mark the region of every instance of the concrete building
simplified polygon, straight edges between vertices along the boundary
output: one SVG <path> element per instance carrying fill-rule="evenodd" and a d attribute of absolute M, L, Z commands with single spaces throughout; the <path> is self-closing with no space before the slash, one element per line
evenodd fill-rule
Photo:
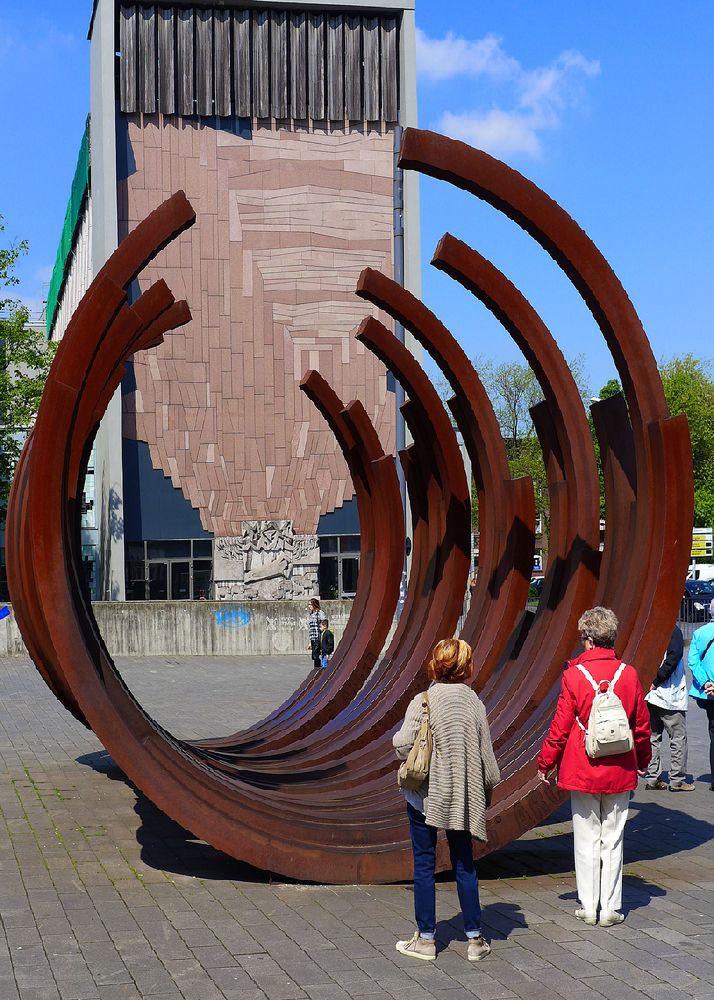
<path fill-rule="evenodd" d="M 344 400 L 361 398 L 388 450 L 401 444 L 397 392 L 380 363 L 350 336 L 370 308 L 353 294 L 359 272 L 367 264 L 384 271 L 419 293 L 418 197 L 415 177 L 401 177 L 394 164 L 402 126 L 416 123 L 414 0 L 385 0 L 373 6 L 351 0 L 265 0 L 260 5 L 234 0 L 156 4 L 95 0 L 91 23 L 91 108 L 48 302 L 48 335 L 59 339 L 88 283 L 123 237 L 171 193 L 183 188 L 197 211 L 197 224 L 161 253 L 141 278 L 141 290 L 160 277 L 191 306 L 193 321 L 158 348 L 137 356 L 99 431 L 87 480 L 83 544 L 93 566 L 92 587 L 95 600 L 296 599 L 320 591 L 325 598 L 353 595 L 359 567 L 359 527 L 349 475 L 332 435 L 297 385 L 307 368 L 318 368 Z"/>

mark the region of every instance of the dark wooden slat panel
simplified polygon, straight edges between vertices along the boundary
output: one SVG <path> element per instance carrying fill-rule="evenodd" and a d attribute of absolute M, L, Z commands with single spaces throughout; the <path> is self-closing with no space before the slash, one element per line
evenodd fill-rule
<path fill-rule="evenodd" d="M 288 88 L 287 84 L 288 70 L 288 24 L 287 11 L 271 11 L 270 17 L 271 31 L 271 50 L 270 54 L 271 72 L 271 113 L 274 118 L 286 118 L 288 114 Z"/>
<path fill-rule="evenodd" d="M 307 15 L 303 12 L 290 12 L 290 106 L 291 116 L 296 119 L 307 119 Z"/>
<path fill-rule="evenodd" d="M 194 15 L 192 9 L 178 9 L 176 13 L 177 43 L 177 95 L 178 113 L 182 115 L 192 115 L 196 112 L 194 102 L 195 98 L 194 73 L 195 52 L 194 31 Z"/>
<path fill-rule="evenodd" d="M 157 109 L 157 89 L 156 85 L 157 67 L 156 32 L 157 19 L 155 6 L 138 7 L 138 76 L 139 86 L 138 93 L 140 110 L 147 113 L 154 113 Z"/>
<path fill-rule="evenodd" d="M 120 69 L 120 110 L 127 113 L 133 113 L 139 110 L 137 98 L 137 10 L 136 5 L 122 5 L 120 9 L 120 50 L 121 54 Z"/>
<path fill-rule="evenodd" d="M 195 13 L 196 35 L 196 89 L 197 113 L 201 116 L 210 116 L 214 114 L 213 105 L 213 15 L 211 10 L 198 8 Z"/>
<path fill-rule="evenodd" d="M 309 13 L 308 18 L 308 111 L 309 117 L 315 120 L 325 120 L 325 19 L 322 13 Z"/>
<path fill-rule="evenodd" d="M 363 25 L 364 103 L 364 118 L 368 121 L 379 121 L 380 106 L 379 97 L 379 19 L 375 17 L 364 18 Z"/>
<path fill-rule="evenodd" d="M 253 48 L 253 62 L 252 97 L 253 113 L 256 117 L 265 118 L 270 117 L 269 80 L 269 13 L 265 11 L 252 11 L 252 18 L 253 30 L 252 34 Z"/>
<path fill-rule="evenodd" d="M 351 121 L 363 121 L 362 94 L 362 31 L 361 18 L 357 16 L 346 16 L 345 21 L 345 93 L 346 115 Z"/>
<path fill-rule="evenodd" d="M 173 9 L 160 8 L 158 12 L 158 106 L 161 113 L 170 115 L 176 113 L 175 58 L 175 18 Z"/>
<path fill-rule="evenodd" d="M 232 14 L 233 32 L 233 64 L 232 69 L 234 92 L 234 113 L 240 117 L 248 117 L 252 116 L 251 97 L 251 79 L 250 12 L 246 10 L 233 10 Z"/>
<path fill-rule="evenodd" d="M 214 113 L 219 116 L 224 117 L 230 116 L 232 112 L 231 85 L 231 48 L 230 11 L 225 9 L 217 10 L 213 12 L 214 35 Z"/>
<path fill-rule="evenodd" d="M 384 121 L 392 123 L 398 121 L 398 30 L 396 18 L 382 17 L 380 26 L 381 42 L 381 116 Z"/>
<path fill-rule="evenodd" d="M 342 14 L 328 16 L 327 21 L 327 113 L 330 120 L 343 120 L 345 116 L 344 71 L 344 18 Z"/>

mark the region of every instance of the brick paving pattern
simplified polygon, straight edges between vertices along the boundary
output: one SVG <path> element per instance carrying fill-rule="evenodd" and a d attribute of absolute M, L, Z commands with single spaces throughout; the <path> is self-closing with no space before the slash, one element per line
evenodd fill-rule
<path fill-rule="evenodd" d="M 0 659 L 0 1000 L 180 1000 L 298 1000 L 378 1000 L 448 1000 L 524 998 L 714 1000 L 714 793 L 710 792 L 704 716 L 696 706 L 690 710 L 690 768 L 698 785 L 695 794 L 636 793 L 626 834 L 625 924 L 609 929 L 586 927 L 574 919 L 575 895 L 568 808 L 517 843 L 480 863 L 485 932 L 493 944 L 493 955 L 480 964 L 468 963 L 453 882 L 445 877 L 438 883 L 439 954 L 435 963 L 418 963 L 395 952 L 395 939 L 411 935 L 413 919 L 410 885 L 339 887 L 288 884 L 224 857 L 174 824 L 129 785 L 93 736 L 64 712 L 26 659 Z M 252 722 L 291 690 L 309 667 L 306 657 L 121 661 L 120 670 L 144 704 L 182 736 L 203 736 Z M 201 702 L 191 705 L 191 693 L 201 691 Z"/>

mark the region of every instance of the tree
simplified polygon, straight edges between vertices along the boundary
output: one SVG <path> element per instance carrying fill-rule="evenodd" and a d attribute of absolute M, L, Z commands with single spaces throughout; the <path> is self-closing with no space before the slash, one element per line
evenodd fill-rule
<path fill-rule="evenodd" d="M 18 259 L 28 251 L 27 241 L 0 248 L 0 525 L 4 524 L 11 481 L 28 431 L 34 423 L 43 389 L 55 351 L 55 345 L 48 344 L 44 335 L 28 326 L 29 312 L 22 303 L 8 295 L 7 291 L 19 283 L 15 271 Z M 5 231 L 0 215 L 0 232 Z"/>

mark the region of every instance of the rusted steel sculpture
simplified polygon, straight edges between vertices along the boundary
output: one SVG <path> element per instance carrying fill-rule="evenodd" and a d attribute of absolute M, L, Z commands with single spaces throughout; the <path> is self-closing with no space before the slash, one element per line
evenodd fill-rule
<path fill-rule="evenodd" d="M 451 420 L 421 367 L 391 332 L 375 319 L 364 320 L 356 336 L 385 363 L 409 396 L 402 408 L 413 443 L 401 453 L 411 508 L 412 565 L 403 612 L 389 647 L 382 653 L 397 603 L 404 550 L 403 514 L 394 459 L 385 455 L 364 408 L 356 400 L 345 406 L 317 371 L 306 374 L 301 386 L 333 429 L 355 484 L 361 527 L 361 573 L 351 618 L 329 673 L 313 675 L 273 714 L 240 734 L 194 742 L 177 740 L 148 717 L 120 679 L 102 640 L 80 581 L 79 498 L 93 435 L 129 358 L 190 318 L 160 281 L 129 306 L 126 289 L 147 262 L 194 219 L 191 207 L 180 192 L 153 213 L 125 240 L 94 281 L 60 344 L 35 426 L 18 466 L 7 521 L 8 575 L 17 620 L 39 672 L 66 708 L 94 730 L 122 769 L 159 807 L 195 834 L 233 856 L 284 875 L 333 882 L 395 880 L 410 875 L 411 855 L 402 802 L 396 791 L 391 736 L 409 699 L 425 685 L 424 667 L 432 644 L 456 629 L 469 571 L 470 493 Z M 550 510 L 550 564 L 537 613 L 525 611 L 533 552 L 535 509 L 531 481 L 511 479 L 499 426 L 477 374 L 446 327 L 413 295 L 377 271 L 364 270 L 356 292 L 404 325 L 433 357 L 454 391 L 449 406 L 471 460 L 478 494 L 481 532 L 479 577 L 462 633 L 476 650 L 475 686 L 486 703 L 503 778 L 490 809 L 488 851 L 502 846 L 547 816 L 561 800 L 560 793 L 536 780 L 535 757 L 553 709 L 563 659 L 577 647 L 577 617 L 594 602 L 612 606 L 621 620 L 619 652 L 650 682 L 672 630 L 688 560 L 693 504 L 690 443 L 685 419 L 669 417 L 654 358 L 633 307 L 605 259 L 568 215 L 532 183 L 490 156 L 442 136 L 410 129 L 404 135 L 400 165 L 454 184 L 499 208 L 543 246 L 570 278 L 592 312 L 611 350 L 625 393 L 592 406 L 602 459 L 606 498 L 605 547 L 599 552 L 599 483 L 588 424 L 569 368 L 545 324 L 518 290 L 475 250 L 446 234 L 432 262 L 478 297 L 516 341 L 542 386 L 544 399 L 532 412 L 546 467 Z M 438 864 L 449 864 L 441 844 Z"/>

